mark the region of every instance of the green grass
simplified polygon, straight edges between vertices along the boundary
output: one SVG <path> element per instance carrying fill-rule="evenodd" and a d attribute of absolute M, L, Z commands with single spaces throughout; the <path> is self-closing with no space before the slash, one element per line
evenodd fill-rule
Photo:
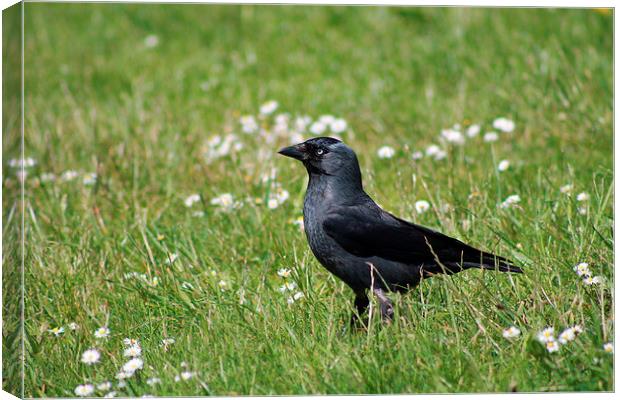
<path fill-rule="evenodd" d="M 29 170 L 25 194 L 26 396 L 71 396 L 78 383 L 112 381 L 123 362 L 123 337 L 140 339 L 145 367 L 117 391 L 118 395 L 188 395 L 554 391 L 613 391 L 613 358 L 601 348 L 613 338 L 612 14 L 590 10 L 337 7 L 25 4 L 25 153 L 39 163 Z M 394 296 L 397 319 L 384 328 L 375 316 L 367 331 L 341 333 L 351 311 L 352 291 L 321 267 L 310 252 L 303 234 L 291 221 L 300 216 L 307 178 L 302 166 L 275 154 L 286 138 L 269 143 L 259 136 L 240 133 L 239 116 L 258 113 L 259 106 L 272 98 L 280 103 L 277 113 L 341 116 L 350 124 L 343 140 L 358 152 L 367 192 L 390 212 L 519 261 L 526 273 L 514 276 L 474 270 L 453 276 L 428 279 L 408 295 Z M 20 368 L 16 364 L 20 215 L 18 183 L 6 160 L 18 156 L 19 120 L 16 104 L 4 101 L 4 187 L 4 388 L 18 393 Z M 516 130 L 491 144 L 476 138 L 449 149 L 447 159 L 411 161 L 411 153 L 438 142 L 439 131 L 455 124 L 481 123 L 483 134 L 500 115 L 515 120 Z M 554 325 L 556 331 L 580 323 L 585 332 L 552 355 L 534 339 L 541 328 Z M 236 133 L 245 148 L 207 164 L 202 153 L 210 136 Z M 260 179 L 273 168 L 290 198 L 273 211 L 264 206 L 271 188 Z M 97 184 L 85 186 L 81 177 L 69 182 L 41 182 L 41 173 L 97 172 Z M 288 306 L 277 269 L 287 267 L 305 298 Z M 571 267 L 584 260 L 604 280 L 599 286 L 584 286 Z M 244 205 L 230 213 L 218 212 L 210 199 L 229 192 Z M 80 363 L 81 352 L 93 346 L 103 351 L 101 362 L 91 367 Z M 184 360 L 197 375 L 188 381 L 174 382 Z M 512 193 L 522 197 L 518 208 L 502 209 L 497 206 Z M 134 271 L 159 280 L 155 287 L 123 275 Z M 397 148 L 393 159 L 379 159 L 376 150 L 384 144 Z M 510 341 L 502 337 L 503 328 L 518 325 L 523 335 Z M 432 209 L 418 216 L 413 203 L 428 199 Z M 107 325 L 112 333 L 106 340 L 96 340 L 93 331 Z M 187 209 L 182 200 L 196 192 L 204 200 Z M 155 48 L 145 48 L 145 38 L 154 33 L 160 41 Z M 498 173 L 496 166 L 502 158 L 512 161 L 508 171 Z M 57 338 L 46 330 L 62 325 L 67 330 Z M 565 183 L 575 186 L 571 196 L 558 191 Z M 577 192 L 590 193 L 587 203 L 576 202 Z M 161 339 L 173 336 L 177 341 L 164 350 Z M 151 388 L 145 381 L 156 375 L 163 382 Z M 180 256 L 171 266 L 164 261 L 174 252 Z M 229 282 L 226 290 L 219 289 L 219 280 Z M 67 328 L 72 321 L 80 326 L 75 332 Z M 262 123 L 272 128 L 272 116 Z M 585 203 L 587 214 L 577 211 Z"/>

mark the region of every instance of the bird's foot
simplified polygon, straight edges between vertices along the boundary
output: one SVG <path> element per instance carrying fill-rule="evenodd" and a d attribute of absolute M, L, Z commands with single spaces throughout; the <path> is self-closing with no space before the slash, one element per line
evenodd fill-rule
<path fill-rule="evenodd" d="M 393 318 L 394 313 L 393 306 L 391 301 L 383 290 L 379 288 L 374 288 L 373 292 L 377 298 L 379 305 L 381 317 L 383 322 L 387 324 L 391 323 Z"/>

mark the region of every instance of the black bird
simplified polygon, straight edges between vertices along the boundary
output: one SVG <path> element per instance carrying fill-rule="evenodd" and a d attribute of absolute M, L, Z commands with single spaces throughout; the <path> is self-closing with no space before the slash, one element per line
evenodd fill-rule
<path fill-rule="evenodd" d="M 381 209 L 364 191 L 359 165 L 355 152 L 339 140 L 327 137 L 319 137 L 279 150 L 280 154 L 302 161 L 308 172 L 309 180 L 303 208 L 305 233 L 312 252 L 322 265 L 352 288 L 355 294 L 352 324 L 365 312 L 370 302 L 366 293 L 369 289 L 378 299 L 382 319 L 388 323 L 394 314 L 392 304 L 386 294 L 387 291 L 405 292 L 417 286 L 421 279 L 442 273 L 450 275 L 471 268 L 479 268 L 504 272 L 522 272 L 512 261 L 472 247 L 460 241 L 428 228 L 405 221 Z"/>

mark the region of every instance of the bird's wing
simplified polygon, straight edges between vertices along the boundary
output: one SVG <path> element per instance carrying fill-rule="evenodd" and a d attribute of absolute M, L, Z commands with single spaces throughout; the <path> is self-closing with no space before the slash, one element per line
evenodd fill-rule
<path fill-rule="evenodd" d="M 323 227 L 327 235 L 336 241 L 342 248 L 359 257 L 378 257 L 406 264 L 434 263 L 438 261 L 451 265 L 467 263 L 474 265 L 491 268 L 497 262 L 501 264 L 512 265 L 510 261 L 498 256 L 478 250 L 460 241 L 428 228 L 416 225 L 398 218 L 376 207 L 358 206 L 341 208 L 329 213 L 323 223 Z"/>

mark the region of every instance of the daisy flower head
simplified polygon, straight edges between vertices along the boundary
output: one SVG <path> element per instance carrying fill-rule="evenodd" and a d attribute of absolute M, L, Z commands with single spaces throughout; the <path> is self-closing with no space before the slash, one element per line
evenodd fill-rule
<path fill-rule="evenodd" d="M 559 343 L 564 344 L 568 343 L 570 341 L 574 340 L 576 336 L 575 334 L 575 330 L 571 327 L 572 328 L 568 328 L 561 332 L 558 338 Z"/>
<path fill-rule="evenodd" d="M 79 385 L 74 389 L 74 393 L 78 396 L 81 397 L 85 397 L 91 395 L 94 391 L 94 386 L 91 384 L 82 384 L 84 385 Z"/>
<path fill-rule="evenodd" d="M 567 184 L 560 187 L 560 192 L 564 194 L 569 194 L 571 193 L 573 189 L 573 185 L 571 184 Z"/>
<path fill-rule="evenodd" d="M 415 202 L 415 208 L 417 213 L 420 214 L 421 214 L 429 210 L 430 209 L 430 205 L 428 201 L 424 200 L 420 200 Z"/>
<path fill-rule="evenodd" d="M 179 375 L 175 376 L 174 380 L 177 382 L 182 381 L 180 380 L 186 381 L 192 378 L 195 374 L 192 372 L 188 371 L 184 371 Z"/>
<path fill-rule="evenodd" d="M 83 184 L 89 186 L 87 185 L 92 185 L 96 183 L 97 178 L 97 174 L 95 173 L 86 173 L 83 178 Z"/>
<path fill-rule="evenodd" d="M 167 346 L 175 343 L 175 339 L 171 337 L 167 338 L 162 339 L 162 344 L 164 347 L 168 347 Z"/>
<path fill-rule="evenodd" d="M 608 342 L 603 345 L 603 350 L 607 353 L 613 354 L 614 352 L 614 345 L 612 342 Z"/>
<path fill-rule="evenodd" d="M 91 365 L 99 362 L 101 354 L 100 353 L 97 349 L 88 349 L 82 354 L 81 358 L 81 362 L 88 365 Z"/>
<path fill-rule="evenodd" d="M 124 364 L 121 371 L 129 374 L 133 374 L 135 371 L 143 368 L 143 360 L 140 358 L 132 358 L 132 359 L 128 361 Z"/>
<path fill-rule="evenodd" d="M 64 332 L 64 327 L 60 326 L 62 327 L 56 327 L 48 330 L 50 333 L 57 337 Z"/>
<path fill-rule="evenodd" d="M 500 205 L 500 208 L 506 209 L 516 207 L 521 200 L 519 195 L 510 195 Z"/>
<path fill-rule="evenodd" d="M 303 292 L 297 292 L 293 295 L 293 299 L 296 301 L 301 299 L 305 296 Z"/>
<path fill-rule="evenodd" d="M 411 158 L 415 161 L 422 159 L 424 155 L 423 152 L 419 151 L 415 151 L 414 153 L 413 151 Z"/>
<path fill-rule="evenodd" d="M 249 134 L 254 133 L 258 131 L 259 127 L 257 122 L 253 115 L 247 115 L 240 118 L 240 122 L 242 126 L 242 131 Z"/>
<path fill-rule="evenodd" d="M 589 198 L 589 194 L 585 192 L 581 192 L 576 196 L 576 200 L 580 202 L 583 202 L 588 200 Z"/>
<path fill-rule="evenodd" d="M 446 129 L 441 131 L 441 138 L 447 142 L 452 144 L 461 145 L 465 143 L 465 139 L 461 132 L 457 130 L 453 129 Z"/>
<path fill-rule="evenodd" d="M 336 119 L 330 123 L 330 130 L 334 133 L 338 134 L 344 132 L 347 128 L 347 124 L 346 120 L 339 118 L 340 119 Z"/>
<path fill-rule="evenodd" d="M 66 182 L 75 179 L 79 175 L 77 171 L 71 170 L 67 170 L 61 174 L 61 180 Z"/>
<path fill-rule="evenodd" d="M 110 332 L 110 330 L 106 327 L 101 327 L 94 332 L 94 336 L 97 338 L 105 338 L 109 336 Z"/>
<path fill-rule="evenodd" d="M 497 141 L 498 139 L 499 138 L 497 133 L 492 131 L 484 134 L 483 138 L 484 142 L 490 143 L 493 142 Z"/>
<path fill-rule="evenodd" d="M 585 262 L 582 262 L 573 267 L 573 269 L 577 274 L 577 275 L 581 277 L 583 276 L 587 276 L 591 275 L 591 272 L 589 268 L 589 264 Z"/>
<path fill-rule="evenodd" d="M 506 118 L 500 117 L 502 118 L 498 118 L 493 121 L 493 127 L 496 129 L 506 133 L 509 133 L 515 130 L 515 124 L 513 121 Z"/>
<path fill-rule="evenodd" d="M 259 110 L 261 115 L 269 115 L 276 111 L 279 105 L 278 102 L 274 100 L 270 100 L 261 105 Z"/>
<path fill-rule="evenodd" d="M 551 353 L 559 351 L 559 343 L 555 340 L 551 340 L 547 342 L 546 341 L 545 346 L 546 348 L 549 353 Z"/>
<path fill-rule="evenodd" d="M 223 291 L 227 289 L 228 287 L 228 283 L 226 281 L 222 280 L 221 279 L 218 283 L 219 288 Z"/>
<path fill-rule="evenodd" d="M 78 323 L 72 322 L 68 324 L 69 329 L 73 330 L 77 330 L 79 327 Z"/>
<path fill-rule="evenodd" d="M 291 272 L 291 270 L 287 268 L 282 268 L 277 271 L 277 275 L 281 277 L 286 278 L 290 276 Z"/>
<path fill-rule="evenodd" d="M 546 343 L 551 341 L 555 341 L 554 334 L 554 328 L 552 327 L 548 327 L 540 331 L 537 335 L 537 340 L 542 343 Z"/>
<path fill-rule="evenodd" d="M 123 344 L 126 346 L 133 346 L 135 345 L 140 347 L 139 340 L 131 338 L 124 338 L 123 340 Z"/>
<path fill-rule="evenodd" d="M 386 145 L 379 148 L 377 152 L 378 157 L 382 159 L 387 159 L 392 158 L 395 154 L 395 149 L 391 147 Z"/>
<path fill-rule="evenodd" d="M 304 231 L 304 221 L 303 216 L 298 216 L 292 223 L 297 226 L 302 231 Z"/>
<path fill-rule="evenodd" d="M 184 203 L 186 207 L 190 207 L 194 205 L 192 204 L 199 202 L 201 198 L 199 194 L 191 194 L 191 195 L 187 197 L 184 201 Z"/>
<path fill-rule="evenodd" d="M 132 345 L 125 349 L 123 355 L 126 357 L 131 358 L 135 358 L 140 356 L 141 354 L 141 347 L 138 345 Z"/>
<path fill-rule="evenodd" d="M 503 330 L 502 334 L 504 338 L 508 339 L 513 338 L 519 336 L 521 332 L 520 329 L 514 326 L 510 326 L 510 327 Z"/>
<path fill-rule="evenodd" d="M 481 129 L 479 124 L 473 124 L 468 127 L 466 131 L 466 135 L 471 138 L 475 137 L 479 134 Z"/>
<path fill-rule="evenodd" d="M 287 304 L 289 304 L 289 305 L 294 303 L 294 301 L 295 301 L 293 297 L 288 297 L 287 300 Z"/>
<path fill-rule="evenodd" d="M 112 386 L 111 382 L 107 381 L 102 383 L 101 383 L 96 386 L 97 390 L 102 391 L 109 391 L 112 387 Z"/>
<path fill-rule="evenodd" d="M 425 152 L 427 156 L 436 156 L 441 150 L 439 146 L 434 144 L 431 144 L 426 148 Z"/>
<path fill-rule="evenodd" d="M 572 328 L 572 329 L 576 335 L 583 333 L 583 329 L 581 325 L 574 325 Z"/>
<path fill-rule="evenodd" d="M 309 130 L 312 134 L 317 135 L 323 134 L 327 128 L 326 124 L 320 121 L 314 121 L 310 126 Z"/>
<path fill-rule="evenodd" d="M 588 275 L 583 279 L 583 283 L 588 286 L 597 285 L 601 283 L 602 281 L 602 277 L 598 276 L 594 276 L 594 277 Z"/>
<path fill-rule="evenodd" d="M 56 175 L 53 173 L 42 173 L 40 177 L 41 182 L 52 182 L 56 180 Z"/>
<path fill-rule="evenodd" d="M 153 48 L 159 45 L 159 39 L 157 35 L 151 34 L 147 36 L 146 36 L 144 40 L 144 43 L 145 47 L 149 48 Z"/>
<path fill-rule="evenodd" d="M 174 263 L 179 257 L 180 256 L 176 253 L 172 253 L 170 254 L 169 254 L 165 261 L 165 264 L 170 265 Z"/>
<path fill-rule="evenodd" d="M 508 160 L 501 160 L 499 163 L 497 168 L 499 172 L 503 172 L 507 170 L 510 166 L 510 161 Z"/>
<path fill-rule="evenodd" d="M 283 293 L 287 291 L 291 291 L 295 290 L 297 286 L 295 282 L 285 282 L 279 289 L 279 291 Z"/>
<path fill-rule="evenodd" d="M 117 392 L 115 391 L 111 391 L 107 393 L 102 397 L 107 398 L 112 398 L 116 397 Z"/>
<path fill-rule="evenodd" d="M 229 193 L 225 193 L 212 199 L 210 203 L 212 205 L 218 206 L 223 211 L 227 212 L 233 210 L 238 204 L 235 203 L 233 196 Z"/>

